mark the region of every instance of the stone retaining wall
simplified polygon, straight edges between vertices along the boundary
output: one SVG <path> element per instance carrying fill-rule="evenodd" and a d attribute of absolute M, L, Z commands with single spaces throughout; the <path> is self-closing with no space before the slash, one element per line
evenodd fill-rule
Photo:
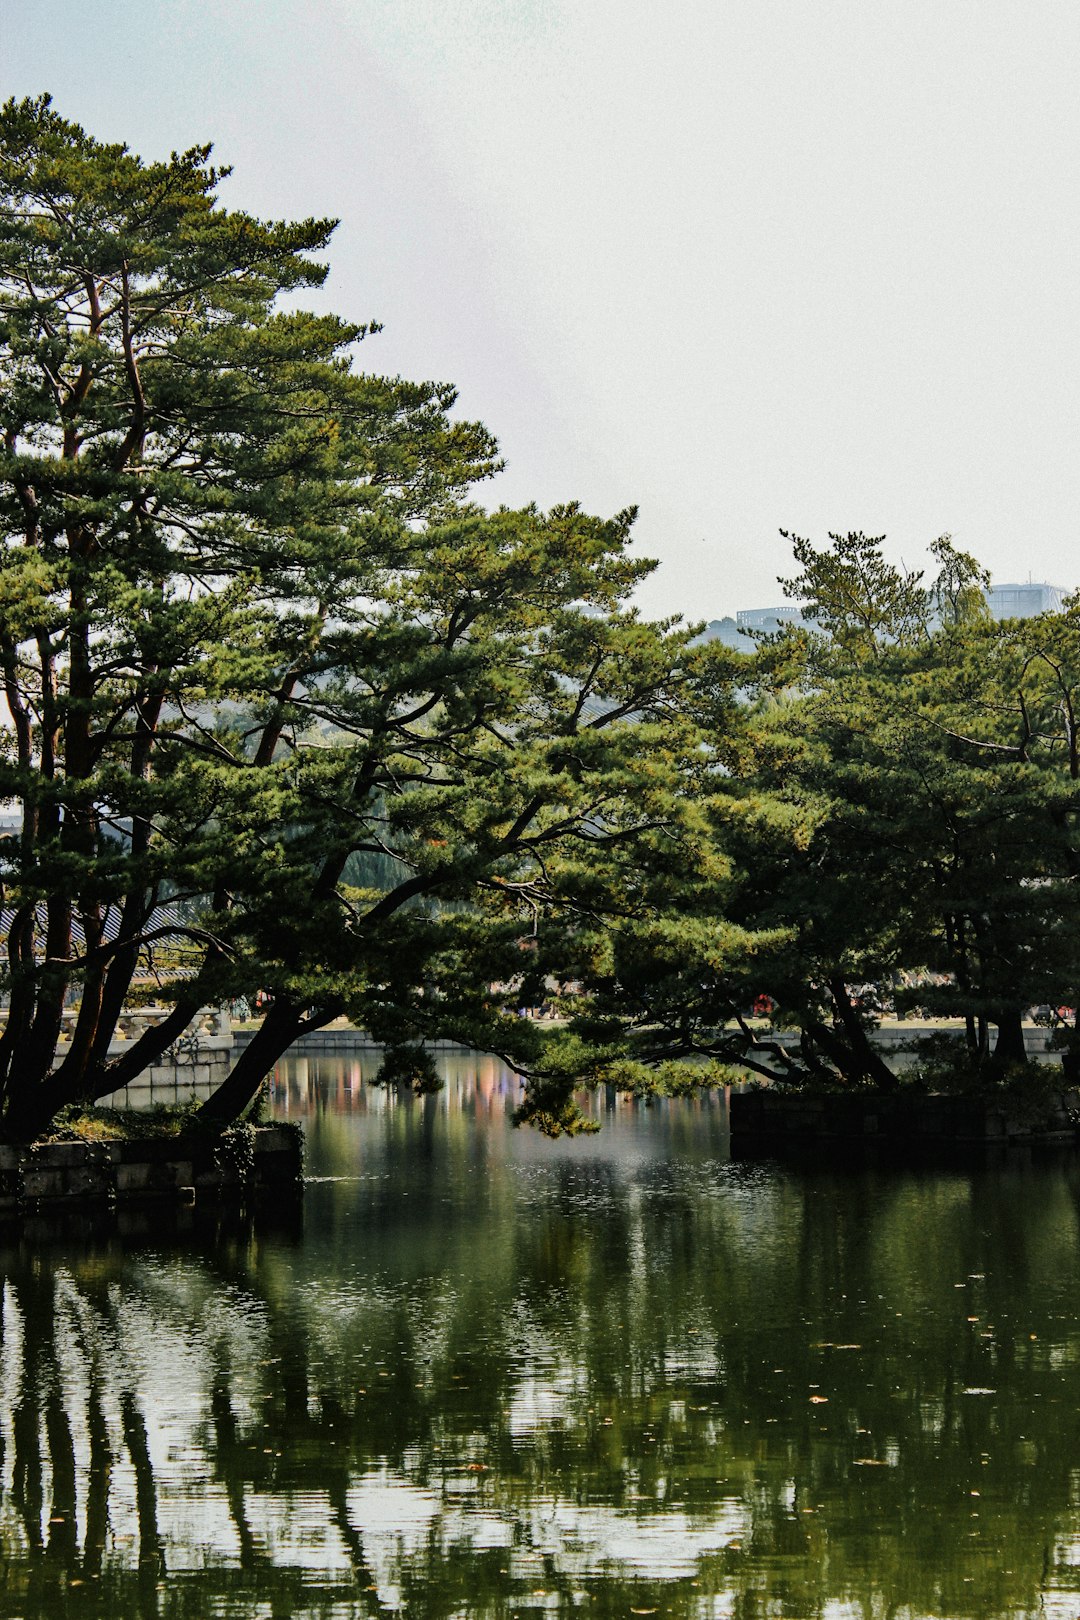
<path fill-rule="evenodd" d="M 1075 1141 L 1080 1120 L 1080 1092 L 1061 1090 L 1027 1108 L 1007 1100 L 918 1093 L 841 1095 L 788 1092 L 763 1088 L 731 1093 L 729 1107 L 732 1139 L 753 1137 L 803 1141 L 851 1139 L 939 1142 Z"/>
<path fill-rule="evenodd" d="M 380 1051 L 384 1049 L 364 1031 L 351 1027 L 337 1027 L 313 1031 L 298 1038 L 288 1050 L 292 1053 L 310 1056 L 329 1056 L 354 1054 L 359 1050 Z M 256 1032 L 255 1028 L 234 1028 L 231 1035 L 233 1049 L 237 1055 L 251 1042 Z M 448 1040 L 436 1040 L 425 1043 L 431 1051 L 467 1051 L 472 1049 Z"/>
<path fill-rule="evenodd" d="M 966 1038 L 963 1024 L 947 1025 L 909 1022 L 881 1026 L 869 1032 L 870 1043 L 880 1050 L 890 1066 L 902 1071 L 914 1061 L 916 1044 L 927 1037 L 944 1035 L 962 1043 Z M 346 1055 L 361 1049 L 381 1049 L 364 1030 L 339 1026 L 316 1030 L 302 1036 L 290 1048 L 291 1052 L 314 1056 Z M 1060 1063 L 1060 1052 L 1050 1049 L 1050 1030 L 1029 1024 L 1023 1030 L 1027 1056 L 1035 1061 Z M 784 1049 L 794 1049 L 801 1038 L 796 1030 L 769 1031 L 768 1038 Z M 250 1043 L 256 1032 L 255 1027 L 233 1028 L 230 1038 L 233 1048 L 237 1054 Z M 460 1051 L 469 1049 L 451 1041 L 440 1040 L 427 1043 L 432 1050 Z M 996 1030 L 991 1030 L 991 1049 L 996 1039 Z"/>
<path fill-rule="evenodd" d="M 182 1136 L 94 1142 L 61 1141 L 22 1147 L 0 1146 L 0 1215 L 43 1205 L 84 1199 L 116 1203 L 159 1197 L 183 1204 L 224 1195 L 234 1199 L 298 1189 L 302 1182 L 302 1138 L 296 1130 L 279 1125 L 249 1129 L 243 1127 L 216 1137 L 203 1133 Z"/>
<path fill-rule="evenodd" d="M 937 1023 L 906 1020 L 901 1022 L 884 1024 L 867 1032 L 869 1044 L 879 1051 L 889 1065 L 899 1072 L 909 1068 L 917 1059 L 920 1044 L 930 1037 L 945 1038 L 960 1043 L 966 1042 L 966 1031 L 962 1022 Z M 1051 1045 L 1051 1029 L 1026 1022 L 1022 1030 L 1026 1056 L 1029 1060 L 1060 1064 L 1061 1053 Z M 767 1040 L 786 1050 L 795 1051 L 802 1037 L 797 1030 L 781 1029 L 767 1031 Z M 989 1045 L 992 1051 L 996 1045 L 997 1029 L 991 1025 Z"/>
<path fill-rule="evenodd" d="M 183 1103 L 194 1097 L 207 1097 L 226 1079 L 234 1059 L 233 1038 L 227 1013 L 203 1008 L 188 1028 L 157 1061 L 134 1078 L 129 1086 L 112 1094 L 109 1099 L 110 1106 L 143 1108 L 158 1103 Z M 168 1009 L 151 1007 L 124 1016 L 120 1021 L 117 1037 L 108 1048 L 111 1056 L 121 1055 L 141 1033 L 167 1015 Z M 58 1054 L 62 1058 L 65 1049 L 62 1043 Z"/>

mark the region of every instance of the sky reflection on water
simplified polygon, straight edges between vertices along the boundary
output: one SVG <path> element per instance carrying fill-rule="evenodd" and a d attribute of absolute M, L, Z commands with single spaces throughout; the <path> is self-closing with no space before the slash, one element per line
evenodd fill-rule
<path fill-rule="evenodd" d="M 758 1617 L 1075 1616 L 1080 1609 L 1080 1173 L 1069 1157 L 933 1170 L 730 1163 L 722 1101 L 607 1108 L 600 1136 L 556 1145 L 508 1127 L 514 1084 L 491 1063 L 448 1052 L 444 1093 L 415 1100 L 368 1086 L 374 1055 L 282 1065 L 274 1108 L 307 1124 L 311 1175 L 302 1212 L 279 1208 L 252 1220 L 204 1211 L 179 1220 L 154 1210 L 84 1232 L 42 1224 L 5 1239 L 0 1381 L 0 1615 L 273 1616 L 615 1614 Z"/>

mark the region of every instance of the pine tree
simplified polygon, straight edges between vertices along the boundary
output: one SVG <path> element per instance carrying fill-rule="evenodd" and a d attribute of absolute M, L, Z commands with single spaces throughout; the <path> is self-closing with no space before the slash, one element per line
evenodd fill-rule
<path fill-rule="evenodd" d="M 986 573 L 944 535 L 933 548 L 940 572 L 929 589 L 887 563 L 879 541 L 848 534 L 818 552 L 808 541 L 796 542 L 806 626 L 763 637 L 741 680 L 744 702 L 731 708 L 731 683 L 699 688 L 702 725 L 714 748 L 695 789 L 717 851 L 712 874 L 693 873 L 682 894 L 635 932 L 614 939 L 597 992 L 612 1008 L 636 1004 L 638 1054 L 653 1064 L 694 1052 L 783 1081 L 893 1089 L 898 1081 L 869 1037 L 889 1003 L 965 1020 L 971 1064 L 996 1079 L 1025 1058 L 1023 1014 L 1033 1004 L 1076 1007 L 1080 998 L 1080 838 L 1080 619 L 1075 601 L 1061 614 L 995 625 L 985 608 Z M 796 1043 L 749 1016 L 755 1003 L 767 1004 Z M 1075 1031 L 1066 1030 L 1067 1065 L 1075 1069 Z"/>
<path fill-rule="evenodd" d="M 586 919 L 626 920 L 646 901 L 631 851 L 670 861 L 694 816 L 677 793 L 682 745 L 674 698 L 686 676 L 687 634 L 640 623 L 625 599 L 648 566 L 628 556 L 632 512 L 602 521 L 575 508 L 484 514 L 469 490 L 498 466 L 497 446 L 484 427 L 452 418 L 452 388 L 381 377 L 359 369 L 356 348 L 374 329 L 281 304 L 323 281 L 332 222 L 267 223 L 221 206 L 209 146 L 150 163 L 61 119 L 45 98 L 7 104 L 0 114 L 0 520 L 0 662 L 10 723 L 0 738 L 0 797 L 20 806 L 21 830 L 0 845 L 7 1019 L 0 1041 L 1 1126 L 8 1137 L 31 1137 L 67 1102 L 106 1097 L 159 1057 L 204 1004 L 261 991 L 269 1007 L 260 1032 L 204 1112 L 218 1124 L 238 1115 L 296 1035 L 348 1011 L 423 1072 L 423 1040 L 444 1033 L 482 1040 L 540 1075 L 539 1037 L 507 1015 L 533 939 L 571 940 Z M 118 1057 L 109 1052 L 121 1009 L 150 984 L 172 1010 Z M 61 1043 L 63 1009 L 77 1000 L 72 1040 Z"/>

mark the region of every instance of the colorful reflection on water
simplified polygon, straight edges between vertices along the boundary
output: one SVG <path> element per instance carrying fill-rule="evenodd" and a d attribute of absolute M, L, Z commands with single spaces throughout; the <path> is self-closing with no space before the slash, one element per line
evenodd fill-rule
<path fill-rule="evenodd" d="M 369 1086 L 375 1056 L 283 1064 L 275 1080 L 275 1110 L 307 1123 L 311 1179 L 301 1211 L 283 1207 L 252 1218 L 147 1211 L 80 1231 L 39 1222 L 5 1238 L 0 1384 L 0 1612 L 5 1616 L 463 1616 L 664 1614 L 708 1617 L 1075 1616 L 1080 1610 L 1080 1172 L 1070 1157 L 941 1170 L 730 1163 L 722 1098 L 647 1108 L 599 1100 L 602 1134 L 556 1145 L 509 1128 L 515 1084 L 495 1063 L 446 1053 L 447 1090 L 419 1101 Z"/>

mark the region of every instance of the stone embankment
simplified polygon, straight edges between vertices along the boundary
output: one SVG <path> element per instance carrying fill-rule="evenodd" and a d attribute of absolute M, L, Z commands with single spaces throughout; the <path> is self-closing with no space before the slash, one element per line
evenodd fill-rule
<path fill-rule="evenodd" d="M 902 1070 L 916 1061 L 921 1043 L 932 1037 L 937 1038 L 946 1037 L 962 1043 L 966 1038 L 963 1022 L 934 1023 L 906 1020 L 884 1023 L 868 1032 L 869 1043 L 881 1052 L 891 1067 Z M 1050 1029 L 1030 1022 L 1022 1026 L 1026 1056 L 1032 1060 L 1043 1062 L 1060 1062 L 1060 1052 L 1052 1047 Z M 785 1049 L 796 1049 L 800 1039 L 799 1032 L 790 1030 L 768 1030 L 768 1040 Z M 991 1050 L 997 1033 L 991 1027 Z"/>
<path fill-rule="evenodd" d="M 184 1102 L 191 1096 L 206 1096 L 226 1079 L 234 1058 L 234 1039 L 227 1012 L 207 1008 L 200 1012 L 189 1027 L 155 1063 L 109 1099 L 111 1106 L 140 1108 L 158 1102 Z M 120 1019 L 116 1036 L 109 1049 L 111 1056 L 122 1055 L 143 1032 L 166 1017 L 170 1009 L 166 1007 L 148 1006 L 124 1014 Z M 65 1055 L 66 1046 L 62 1040 L 58 1053 L 58 1062 Z"/>
<path fill-rule="evenodd" d="M 808 1093 L 759 1088 L 730 1094 L 729 1115 L 732 1140 L 782 1141 L 790 1144 L 845 1140 L 916 1143 L 1075 1143 L 1080 1122 L 1080 1092 L 1065 1090 L 1046 1093 L 1030 1103 L 1007 1097 L 989 1099 L 915 1092 L 854 1094 Z"/>
<path fill-rule="evenodd" d="M 234 1056 L 234 1041 L 228 1012 L 205 1007 L 198 1013 L 186 1031 L 124 1090 L 113 1094 L 112 1103 L 116 1106 L 145 1106 L 147 1102 L 185 1100 L 188 1093 L 205 1094 L 225 1081 Z M 170 1007 L 149 1005 L 124 1012 L 118 1021 L 116 1033 L 108 1048 L 111 1057 L 123 1056 L 146 1030 L 160 1023 L 170 1014 Z M 78 1015 L 77 1008 L 67 1008 L 62 1015 L 62 1025 L 54 1062 L 58 1066 L 68 1054 Z M 0 1030 L 6 1024 L 6 1009 L 0 1007 Z"/>
<path fill-rule="evenodd" d="M 298 1038 L 288 1050 L 295 1055 L 329 1057 L 354 1055 L 359 1050 L 380 1051 L 384 1049 L 365 1031 L 340 1022 L 311 1032 Z M 258 1025 L 233 1027 L 231 1034 L 233 1048 L 238 1054 L 249 1044 L 257 1032 Z M 426 1043 L 431 1051 L 466 1051 L 471 1049 L 449 1040 L 434 1040 Z"/>
<path fill-rule="evenodd" d="M 147 1200 L 165 1200 L 179 1204 L 224 1198 L 235 1201 L 285 1195 L 302 1185 L 303 1153 L 301 1134 L 290 1126 L 238 1127 L 217 1137 L 204 1133 L 98 1141 L 53 1141 L 24 1147 L 0 1146 L 0 1216 L 46 1205 L 86 1201 L 116 1205 Z"/>
<path fill-rule="evenodd" d="M 916 1060 L 918 1044 L 928 1037 L 945 1035 L 961 1041 L 965 1038 L 964 1025 L 959 1022 L 948 1024 L 906 1021 L 885 1024 L 870 1032 L 870 1042 L 880 1050 L 888 1062 L 900 1071 Z M 298 1055 L 317 1056 L 347 1055 L 363 1048 L 377 1049 L 377 1043 L 364 1031 L 342 1021 L 302 1035 L 290 1050 Z M 1060 1054 L 1051 1048 L 1049 1030 L 1030 1023 L 1023 1028 L 1027 1056 L 1037 1061 L 1060 1062 Z M 258 1024 L 233 1026 L 230 1038 L 234 1050 L 239 1052 L 254 1038 Z M 768 1030 L 768 1038 L 784 1049 L 794 1049 L 800 1040 L 797 1032 L 784 1030 Z M 429 1042 L 432 1050 L 467 1050 L 451 1040 Z"/>

